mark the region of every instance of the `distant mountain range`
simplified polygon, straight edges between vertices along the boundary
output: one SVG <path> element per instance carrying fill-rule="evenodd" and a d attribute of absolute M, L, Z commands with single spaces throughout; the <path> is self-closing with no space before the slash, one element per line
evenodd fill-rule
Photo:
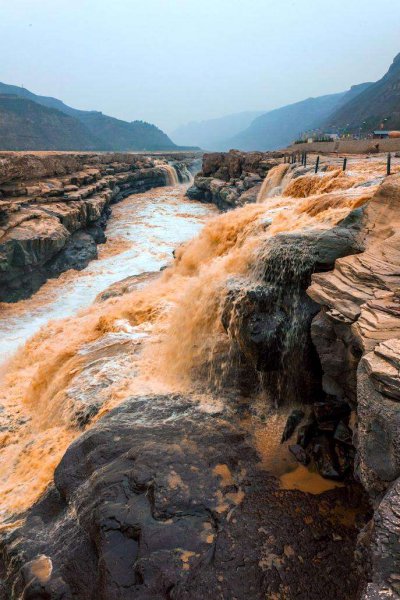
<path fill-rule="evenodd" d="M 83 111 L 72 108 L 55 98 L 36 95 L 25 88 L 0 83 L 0 150 L 107 150 L 111 151 L 174 150 L 181 149 L 162 131 L 154 125 L 141 121 L 126 122 L 95 111 Z"/>
<path fill-rule="evenodd" d="M 186 145 L 194 144 L 206 150 L 219 150 L 221 147 L 221 140 L 225 140 L 246 129 L 256 118 L 265 113 L 265 111 L 246 111 L 217 118 L 200 121 L 194 121 L 179 127 L 171 134 L 173 138 L 177 143 Z"/>
<path fill-rule="evenodd" d="M 382 123 L 386 129 L 396 130 L 400 129 L 400 53 L 395 58 L 391 66 L 382 79 L 375 83 L 370 85 L 360 93 L 336 110 L 336 112 L 329 118 L 329 122 L 338 128 L 345 128 L 350 131 L 357 131 L 361 128 L 362 130 L 369 131 L 379 128 Z"/>
<path fill-rule="evenodd" d="M 202 148 L 206 150 L 226 150 L 233 148 L 244 150 L 273 150 L 287 146 L 304 132 L 317 129 L 327 132 L 369 132 L 382 126 L 389 129 L 400 129 L 400 53 L 384 77 L 377 82 L 356 85 L 346 92 L 311 98 L 267 112 L 261 111 L 249 111 L 200 122 L 192 122 L 175 130 L 173 136 L 182 146 L 178 146 L 162 131 L 154 125 L 141 121 L 126 122 L 95 111 L 83 111 L 72 108 L 55 98 L 36 95 L 25 88 L 0 83 L 0 150 L 106 150 L 113 151 L 172 150 Z"/>
<path fill-rule="evenodd" d="M 311 98 L 264 113 L 256 115 L 254 119 L 241 128 L 240 116 L 244 115 L 244 120 L 250 119 L 254 113 L 249 112 L 198 123 L 193 123 L 177 129 L 174 134 L 177 139 L 185 143 L 196 143 L 206 149 L 223 151 L 234 148 L 246 151 L 255 150 L 273 150 L 285 147 L 290 144 L 304 132 L 318 129 L 324 132 L 368 133 L 382 126 L 388 129 L 400 129 L 400 53 L 384 77 L 375 83 L 368 82 L 353 86 L 346 92 Z"/>
<path fill-rule="evenodd" d="M 224 149 L 231 148 L 237 148 L 243 150 L 273 150 L 287 146 L 304 132 L 319 128 L 321 124 L 327 122 L 336 111 L 369 87 L 370 83 L 353 86 L 349 91 L 304 100 L 266 113 L 254 120 L 247 129 L 221 144 Z"/>

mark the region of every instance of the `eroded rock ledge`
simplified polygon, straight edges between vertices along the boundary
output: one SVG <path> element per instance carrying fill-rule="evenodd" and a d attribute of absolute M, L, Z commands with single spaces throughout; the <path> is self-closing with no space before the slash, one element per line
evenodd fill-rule
<path fill-rule="evenodd" d="M 107 415 L 69 447 L 55 473 L 55 484 L 41 501 L 24 515 L 25 519 L 14 531 L 3 533 L 0 548 L 2 552 L 4 598 L 64 600 L 80 599 L 123 600 L 199 600 L 210 598 L 261 600 L 267 598 L 338 599 L 349 600 L 355 596 L 359 578 L 354 563 L 354 529 L 331 519 L 336 509 L 339 515 L 347 501 L 345 488 L 325 493 L 323 509 L 318 497 L 278 488 L 276 480 L 258 468 L 258 457 L 247 434 L 238 423 L 234 407 L 206 408 L 183 395 L 132 397 Z"/>
<path fill-rule="evenodd" d="M 227 153 L 212 153 L 204 155 L 202 169 L 195 177 L 193 186 L 189 188 L 187 195 L 190 199 L 215 203 L 222 211 L 244 205 L 249 202 L 256 202 L 263 180 L 270 169 L 278 164 L 278 158 L 283 155 L 279 153 L 252 152 L 248 153 L 232 150 Z"/>
<path fill-rule="evenodd" d="M 357 450 L 356 473 L 373 501 L 375 510 L 372 530 L 367 533 L 371 537 L 373 577 L 365 595 L 366 599 L 399 597 L 400 593 L 400 396 L 399 388 L 400 356 L 400 232 L 400 176 L 391 176 L 381 187 L 366 207 L 362 231 L 365 252 L 337 260 L 334 270 L 329 273 L 315 274 L 308 294 L 323 307 L 312 323 L 312 337 L 320 357 L 323 370 L 323 388 L 330 397 L 347 401 L 355 408 L 357 415 L 357 427 L 354 442 Z"/>
<path fill-rule="evenodd" d="M 145 191 L 153 187 L 168 185 L 170 181 L 167 161 L 161 157 L 154 158 L 130 154 L 49 153 L 31 154 L 8 153 L 0 155 L 0 301 L 14 301 L 31 296 L 48 278 L 53 277 L 70 268 L 83 269 L 92 258 L 97 258 L 97 244 L 105 241 L 104 229 L 110 212 L 110 205 L 131 194 Z M 174 156 L 174 165 L 182 181 L 187 179 L 187 165 L 193 161 L 193 156 Z"/>

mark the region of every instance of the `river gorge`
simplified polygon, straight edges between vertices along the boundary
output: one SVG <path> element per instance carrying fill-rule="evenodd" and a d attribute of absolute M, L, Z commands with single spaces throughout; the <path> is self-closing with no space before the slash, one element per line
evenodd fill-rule
<path fill-rule="evenodd" d="M 359 599 L 396 598 L 400 592 L 399 567 L 400 458 L 399 431 L 399 244 L 400 166 L 394 162 L 392 176 L 386 177 L 384 157 L 353 156 L 345 172 L 336 157 L 324 156 L 317 173 L 314 164 L 285 163 L 281 153 L 230 153 L 197 155 L 71 154 L 6 154 L 0 156 L 0 403 L 1 508 L 0 543 L 0 597 L 6 599 L 244 599 Z"/>

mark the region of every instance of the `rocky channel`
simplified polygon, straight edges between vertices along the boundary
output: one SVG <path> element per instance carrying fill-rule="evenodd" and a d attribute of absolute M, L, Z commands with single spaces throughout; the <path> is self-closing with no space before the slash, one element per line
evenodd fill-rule
<path fill-rule="evenodd" d="M 232 209 L 250 202 L 256 202 L 263 181 L 268 171 L 279 163 L 282 154 L 278 152 L 258 152 L 248 153 L 232 150 L 228 153 L 211 153 L 204 156 L 201 170 L 195 177 L 193 185 L 187 190 L 187 196 L 194 200 L 212 202 L 222 210 Z"/>
<path fill-rule="evenodd" d="M 13 302 L 30 296 L 49 278 L 54 277 L 71 268 L 80 270 L 86 267 L 89 261 L 97 257 L 97 244 L 106 242 L 104 230 L 113 204 L 132 194 L 143 192 L 152 188 L 190 180 L 188 168 L 197 160 L 196 155 L 177 155 L 152 157 L 130 154 L 51 153 L 21 154 L 5 153 L 0 156 L 0 301 Z"/>
<path fill-rule="evenodd" d="M 299 165 L 281 167 L 278 155 L 231 153 L 204 156 L 202 170 L 187 193 L 189 198 L 214 203 L 221 209 L 238 208 L 216 219 L 195 241 L 176 250 L 174 263 L 159 276 L 151 275 L 148 294 L 136 295 L 137 278 L 117 284 L 100 295 L 91 315 L 81 315 L 75 326 L 86 335 L 77 348 L 52 356 L 46 381 L 33 380 L 38 398 L 58 399 L 61 380 L 74 438 L 56 468 L 53 480 L 32 506 L 6 522 L 1 534 L 1 592 L 4 598 L 133 600 L 221 598 L 225 600 L 360 599 L 396 598 L 400 596 L 399 495 L 400 462 L 399 435 L 399 233 L 400 174 L 388 178 L 342 173 L 328 164 L 319 176 Z M 191 392 L 139 393 L 123 386 L 123 400 L 114 405 L 115 384 L 135 376 L 142 337 L 131 334 L 144 315 L 157 322 L 163 309 L 153 301 L 159 293 L 164 305 L 177 300 L 183 306 L 174 331 L 164 321 L 159 334 L 177 334 L 179 354 L 169 353 L 199 379 Z M 263 464 L 263 452 L 255 440 L 264 426 L 264 437 L 272 436 L 300 466 L 279 477 Z M 311 479 L 305 494 L 287 483 L 298 472 Z M 286 416 L 279 430 L 267 424 L 279 410 Z M 186 343 L 188 315 L 198 324 Z M 64 332 L 62 325 L 50 329 L 56 344 Z M 38 340 L 38 362 L 49 352 Z M 159 371 L 163 361 L 162 344 L 156 350 Z M 274 216 L 281 210 L 286 221 L 274 225 Z M 199 365 L 200 345 L 204 344 L 206 360 Z M 270 205 L 263 205 L 262 189 L 270 194 Z M 219 302 L 206 304 L 215 289 Z M 270 170 L 271 186 L 260 185 Z M 321 214 L 329 226 L 320 226 Z M 186 302 L 181 290 L 191 295 Z"/>

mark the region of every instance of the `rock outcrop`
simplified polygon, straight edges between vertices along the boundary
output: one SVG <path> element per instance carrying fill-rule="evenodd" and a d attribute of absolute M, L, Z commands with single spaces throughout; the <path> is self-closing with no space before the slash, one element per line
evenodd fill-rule
<path fill-rule="evenodd" d="M 400 432 L 399 378 L 400 360 L 399 344 L 400 330 L 400 242 L 399 225 L 400 203 L 400 176 L 391 176 L 378 190 L 365 209 L 362 233 L 364 252 L 337 260 L 333 272 L 314 275 L 308 294 L 324 308 L 314 319 L 311 329 L 313 340 L 319 354 L 323 370 L 323 388 L 331 398 L 348 401 L 357 412 L 357 426 L 354 441 L 357 450 L 356 472 L 374 504 L 375 512 L 372 535 L 373 561 L 373 581 L 368 588 L 365 598 L 397 597 L 400 593 L 399 572 L 400 550 L 399 540 Z"/>
<path fill-rule="evenodd" d="M 110 205 L 132 194 L 142 192 L 154 187 L 172 184 L 171 176 L 188 181 L 187 162 L 193 159 L 176 156 L 172 167 L 165 160 L 127 154 L 42 154 L 4 154 L 0 156 L 0 301 L 14 301 L 31 296 L 49 277 L 53 277 L 70 268 L 83 269 L 92 258 L 97 258 L 97 244 L 105 241 L 104 231 L 110 211 Z"/>
<path fill-rule="evenodd" d="M 250 202 L 255 202 L 263 180 L 270 169 L 278 164 L 277 158 L 281 155 L 274 153 L 263 153 L 259 152 L 247 153 L 232 150 L 227 153 L 212 153 L 204 155 L 202 169 L 195 177 L 193 186 L 188 189 L 187 196 L 191 199 L 214 203 L 222 210 L 238 207 Z"/>
<path fill-rule="evenodd" d="M 336 259 L 363 250 L 359 237 L 363 214 L 362 209 L 356 209 L 337 226 L 326 230 L 315 229 L 302 232 L 282 233 L 268 239 L 257 261 L 261 271 L 256 281 L 232 280 L 227 297 L 222 319 L 224 326 L 250 364 L 263 379 L 266 386 L 277 404 L 290 402 L 309 403 L 321 400 L 320 367 L 310 335 L 310 328 L 313 317 L 319 312 L 319 305 L 311 300 L 306 292 L 313 273 L 326 271 L 333 268 Z"/>
<path fill-rule="evenodd" d="M 331 518 L 335 510 L 340 511 L 348 500 L 344 487 L 325 494 L 323 511 L 318 497 L 278 488 L 275 479 L 257 468 L 258 458 L 245 432 L 238 423 L 234 408 L 204 408 L 188 397 L 173 395 L 130 398 L 112 411 L 70 446 L 55 473 L 54 486 L 25 516 L 20 525 L 1 536 L 3 597 L 12 600 L 19 598 L 126 600 L 200 600 L 204 598 L 232 598 L 256 600 L 267 598 L 304 598 L 318 600 L 322 595 L 329 600 L 355 598 L 359 577 L 353 560 L 355 529 Z"/>

